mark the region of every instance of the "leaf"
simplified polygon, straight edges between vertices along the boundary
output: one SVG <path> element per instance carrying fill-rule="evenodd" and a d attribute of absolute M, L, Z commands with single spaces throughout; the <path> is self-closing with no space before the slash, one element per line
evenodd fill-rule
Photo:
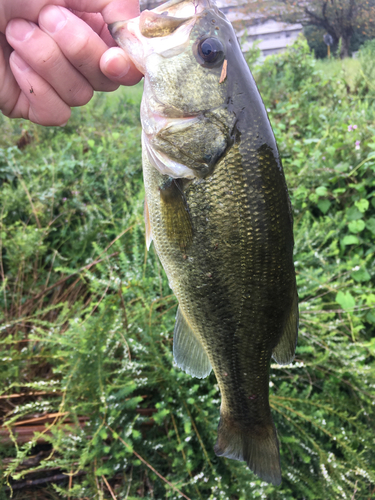
<path fill-rule="evenodd" d="M 101 466 L 95 471 L 95 475 L 98 476 L 106 475 L 109 476 L 112 474 L 112 471 L 110 467 L 106 466 Z"/>
<path fill-rule="evenodd" d="M 349 220 L 357 220 L 362 218 L 363 216 L 362 212 L 359 211 L 358 208 L 354 207 L 350 207 L 346 212 L 346 218 Z"/>
<path fill-rule="evenodd" d="M 367 295 L 365 301 L 366 299 L 366 304 L 367 306 L 371 306 L 375 305 L 375 294 L 371 293 Z"/>
<path fill-rule="evenodd" d="M 358 282 L 365 282 L 370 280 L 371 278 L 371 277 L 367 270 L 363 268 L 364 269 L 360 269 L 351 273 L 351 276 Z"/>
<path fill-rule="evenodd" d="M 317 143 L 321 140 L 317 138 L 307 138 L 309 139 L 304 139 L 304 144 L 310 145 L 309 144 Z"/>
<path fill-rule="evenodd" d="M 340 172 L 340 173 L 345 172 L 349 170 L 350 166 L 348 163 L 340 162 L 334 167 L 335 171 Z"/>
<path fill-rule="evenodd" d="M 355 202 L 355 206 L 357 207 L 359 211 L 363 213 L 366 212 L 369 207 L 369 201 L 365 199 L 362 199 Z"/>
<path fill-rule="evenodd" d="M 336 296 L 336 301 L 343 309 L 348 310 L 352 310 L 355 306 L 355 300 L 353 296 L 348 292 L 339 291 Z"/>
<path fill-rule="evenodd" d="M 165 409 L 160 410 L 156 413 L 155 413 L 153 417 L 155 422 L 158 424 L 162 424 L 165 418 L 170 412 L 168 409 L 164 408 Z"/>
<path fill-rule="evenodd" d="M 359 242 L 358 238 L 356 236 L 352 235 L 348 235 L 341 239 L 341 243 L 345 246 L 347 245 L 358 244 Z"/>
<path fill-rule="evenodd" d="M 132 435 L 134 439 L 139 439 L 141 436 L 141 432 L 135 429 L 132 430 Z"/>
<path fill-rule="evenodd" d="M 349 230 L 353 233 L 358 233 L 362 231 L 365 227 L 365 222 L 361 219 L 359 220 L 351 221 L 348 225 Z"/>
<path fill-rule="evenodd" d="M 99 432 L 100 437 L 104 440 L 106 440 L 108 438 L 108 434 L 105 428 L 102 428 Z"/>
<path fill-rule="evenodd" d="M 370 230 L 374 235 L 375 233 L 375 218 L 370 218 L 366 223 L 366 228 Z"/>
<path fill-rule="evenodd" d="M 320 209 L 323 214 L 326 214 L 328 211 L 331 205 L 331 202 L 328 200 L 322 200 L 317 203 L 318 208 Z"/>
<path fill-rule="evenodd" d="M 375 316 L 374 312 L 371 311 L 366 314 L 366 320 L 371 323 L 375 324 Z M 374 355 L 375 353 L 375 347 L 374 349 Z"/>
<path fill-rule="evenodd" d="M 318 186 L 320 187 L 316 188 L 316 194 L 318 194 L 320 196 L 326 196 L 328 191 L 326 187 L 324 186 Z"/>

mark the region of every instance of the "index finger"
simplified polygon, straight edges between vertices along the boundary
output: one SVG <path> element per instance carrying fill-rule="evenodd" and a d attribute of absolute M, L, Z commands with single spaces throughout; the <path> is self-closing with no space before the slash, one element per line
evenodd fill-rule
<path fill-rule="evenodd" d="M 25 0 L 12 0 L 12 2 L 0 2 L 0 31 L 4 33 L 6 26 L 10 20 L 21 17 L 24 19 L 37 23 L 39 12 L 47 5 L 54 5 L 64 7 L 82 12 L 95 13 L 100 12 L 107 24 L 120 20 L 126 20 L 138 16 L 140 12 L 138 0 L 45 0 L 34 0 L 25 2 Z"/>

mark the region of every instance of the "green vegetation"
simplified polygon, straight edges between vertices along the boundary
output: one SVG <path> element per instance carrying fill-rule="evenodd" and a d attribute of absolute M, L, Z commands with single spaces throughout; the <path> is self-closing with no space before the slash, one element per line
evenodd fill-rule
<path fill-rule="evenodd" d="M 342 79 L 349 87 L 351 93 L 356 94 L 361 67 L 360 61 L 358 59 L 348 58 L 340 60 L 332 57 L 329 59 L 318 59 L 316 62 L 315 68 L 323 73 L 325 77 L 335 81 Z"/>
<path fill-rule="evenodd" d="M 283 481 L 279 489 L 261 482 L 242 463 L 215 457 L 213 451 L 221 401 L 213 373 L 204 381 L 187 376 L 173 365 L 172 341 L 176 301 L 153 249 L 145 251 L 139 117 L 140 87 L 124 89 L 113 95 L 98 94 L 89 106 L 75 110 L 67 127 L 47 129 L 1 118 L 0 159 L 0 276 L 0 338 L 2 363 L 0 367 L 1 455 L 1 499 L 10 498 L 10 485 L 14 485 L 13 498 L 111 499 L 161 498 L 198 500 L 299 499 L 367 499 L 375 497 L 374 411 L 375 381 L 375 296 L 374 292 L 375 210 L 375 94 L 361 77 L 347 85 L 344 75 L 329 77 L 318 68 L 305 42 L 300 41 L 283 55 L 272 57 L 254 71 L 278 141 L 293 204 L 295 224 L 295 257 L 300 299 L 301 323 L 296 359 L 289 367 L 271 366 L 270 401 L 281 444 Z M 367 67 L 365 54 L 361 60 L 363 69 Z"/>

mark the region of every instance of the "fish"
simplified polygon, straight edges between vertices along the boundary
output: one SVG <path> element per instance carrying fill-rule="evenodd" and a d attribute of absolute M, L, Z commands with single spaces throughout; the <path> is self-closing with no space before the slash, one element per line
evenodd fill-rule
<path fill-rule="evenodd" d="M 293 258 L 293 221 L 291 204 L 276 142 L 263 101 L 244 57 L 232 26 L 212 0 L 171 0 L 150 11 L 143 11 L 138 18 L 113 23 L 108 27 L 117 44 L 124 49 L 144 76 L 144 91 L 141 105 L 143 173 L 146 199 L 144 209 L 147 247 L 152 240 L 178 302 L 173 342 L 174 359 L 178 367 L 194 377 L 204 378 L 214 371 L 221 394 L 220 416 L 215 455 L 242 461 L 262 480 L 278 486 L 281 482 L 279 443 L 269 404 L 269 378 L 271 358 L 280 364 L 290 364 L 294 358 L 298 328 L 298 298 Z"/>

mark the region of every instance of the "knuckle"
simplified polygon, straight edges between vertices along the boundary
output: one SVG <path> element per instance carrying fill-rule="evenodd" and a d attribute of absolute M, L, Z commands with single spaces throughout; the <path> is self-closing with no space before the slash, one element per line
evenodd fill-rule
<path fill-rule="evenodd" d="M 16 116 L 14 115 L 16 106 L 17 105 L 18 97 L 15 99 L 11 101 L 8 100 L 3 102 L 2 101 L 0 96 L 0 110 L 3 115 L 10 118 L 17 118 L 22 116 Z"/>
<path fill-rule="evenodd" d="M 120 85 L 119 84 L 119 83 L 112 82 L 109 80 L 105 81 L 100 81 L 95 83 L 94 88 L 95 91 L 102 91 L 111 92 L 117 90 Z"/>
<path fill-rule="evenodd" d="M 3 99 L 4 95 L 0 94 L 0 108 L 3 115 L 9 118 L 25 118 L 25 112 L 23 112 L 22 108 L 28 108 L 28 102 L 25 98 L 20 88 L 18 91 L 13 92 L 9 92 L 7 99 Z"/>
<path fill-rule="evenodd" d="M 29 114 L 29 120 L 35 123 L 45 126 L 60 126 L 66 123 L 70 117 L 71 111 L 69 107 L 62 103 L 60 106 L 56 106 L 53 113 L 48 112 L 46 109 L 35 109 L 31 108 Z"/>
<path fill-rule="evenodd" d="M 82 106 L 86 104 L 90 101 L 93 96 L 93 88 L 86 83 L 86 84 L 77 85 L 68 90 L 68 94 L 66 102 L 70 107 Z"/>
<path fill-rule="evenodd" d="M 61 59 L 59 51 L 52 47 L 46 47 L 44 46 L 39 49 L 36 56 L 33 64 L 32 65 L 35 71 L 40 71 L 43 73 L 48 70 L 48 73 L 55 70 L 61 63 Z"/>
<path fill-rule="evenodd" d="M 87 58 L 87 54 L 91 52 L 90 47 L 90 41 L 91 41 L 90 37 L 86 36 L 77 36 L 75 40 L 74 47 L 74 59 L 83 61 Z"/>

